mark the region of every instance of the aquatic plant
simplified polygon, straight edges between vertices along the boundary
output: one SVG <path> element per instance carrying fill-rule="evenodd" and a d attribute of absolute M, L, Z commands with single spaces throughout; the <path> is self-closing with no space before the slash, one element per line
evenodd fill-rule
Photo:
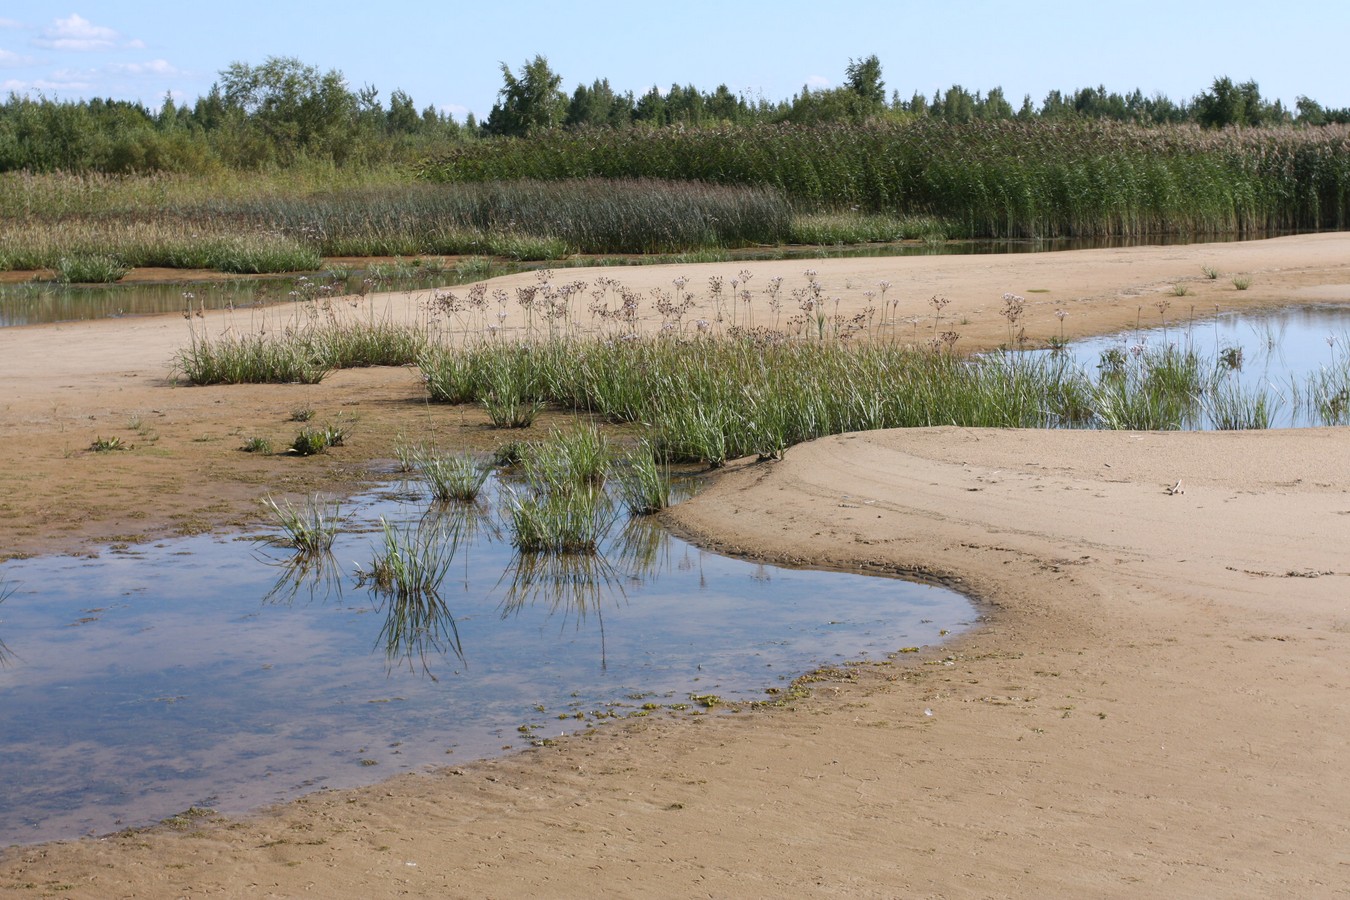
<path fill-rule="evenodd" d="M 464 453 L 443 455 L 433 450 L 425 450 L 414 453 L 413 464 L 416 470 L 426 481 L 430 487 L 434 499 L 443 502 L 455 501 L 462 502 L 471 502 L 477 499 L 492 470 L 474 455 Z"/>
<path fill-rule="evenodd" d="M 297 506 L 288 500 L 280 502 L 269 496 L 262 499 L 262 504 L 285 535 L 284 540 L 275 542 L 292 547 L 304 554 L 318 554 L 330 549 L 340 527 L 340 502 L 333 500 L 325 499 L 316 494 L 306 499 L 303 505 Z"/>
<path fill-rule="evenodd" d="M 610 499 L 604 489 L 597 485 L 587 484 L 564 490 L 513 489 L 507 486 L 505 496 L 507 515 L 511 530 L 513 547 L 524 553 L 594 553 L 616 518 Z"/>
<path fill-rule="evenodd" d="M 372 591 L 387 603 L 386 618 L 379 637 L 389 660 L 421 658 L 425 670 L 428 651 L 441 652 L 451 650 L 462 659 L 463 655 L 455 618 L 438 592 L 456 554 L 460 536 L 457 529 L 448 527 L 442 518 L 430 517 L 413 526 L 398 527 L 381 518 L 382 542 L 371 561 L 369 569 L 358 572 L 359 580 L 370 584 Z"/>
<path fill-rule="evenodd" d="M 656 450 L 649 442 L 643 441 L 638 447 L 630 451 L 619 460 L 616 469 L 619 491 L 625 506 L 632 516 L 644 516 L 658 512 L 670 505 L 672 488 L 669 466 L 657 463 Z"/>

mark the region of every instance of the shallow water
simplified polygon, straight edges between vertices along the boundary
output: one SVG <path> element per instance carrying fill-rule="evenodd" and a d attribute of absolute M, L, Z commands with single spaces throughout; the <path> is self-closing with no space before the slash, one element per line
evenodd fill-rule
<path fill-rule="evenodd" d="M 216 310 L 285 303 L 300 274 L 213 281 L 92 285 L 59 285 L 51 283 L 0 284 L 0 327 L 179 312 L 187 305 L 183 292 L 192 293 L 191 307 Z M 1027 253 L 1083 249 L 1237 241 L 1237 235 L 1191 237 L 1163 235 L 1144 238 L 1098 238 L 967 240 L 803 247 L 757 248 L 727 252 L 730 260 L 790 259 Z M 416 290 L 455 285 L 536 268 L 564 268 L 574 265 L 642 264 L 653 261 L 650 257 L 609 255 L 539 263 L 515 263 L 493 260 L 489 269 L 447 270 L 434 275 L 418 274 L 376 286 L 375 290 Z M 349 289 L 358 290 L 361 272 L 349 279 Z M 1247 240 L 1270 238 L 1277 234 L 1264 234 L 1241 238 Z"/>
<path fill-rule="evenodd" d="M 1206 318 L 1176 318 L 1176 309 L 1169 310 L 1173 320 L 1165 326 L 1160 325 L 1157 311 L 1141 320 L 1142 327 L 1121 333 L 1071 342 L 1064 352 L 1072 362 L 1094 373 L 1104 351 L 1119 349 L 1128 354 L 1139 349 L 1173 346 L 1183 350 L 1192 349 L 1213 367 L 1217 367 L 1221 354 L 1230 349 L 1240 352 L 1241 367 L 1222 367 L 1223 376 L 1250 390 L 1264 390 L 1276 407 L 1272 428 L 1309 427 L 1324 424 L 1307 404 L 1307 380 L 1324 369 L 1344 368 L 1350 349 L 1350 306 L 1300 306 L 1268 310 L 1226 312 Z M 1202 430 L 1213 426 L 1201 416 L 1194 426 Z"/>
<path fill-rule="evenodd" d="M 904 647 L 933 643 L 976 618 L 970 602 L 952 591 L 890 578 L 759 565 L 704 552 L 641 521 L 633 532 L 618 528 L 601 565 L 563 570 L 523 567 L 489 515 L 461 550 L 440 592 L 453 619 L 389 641 L 392 604 L 356 583 L 352 571 L 372 559 L 377 517 L 414 521 L 428 510 L 425 498 L 395 492 L 363 496 L 343 507 L 346 524 L 326 568 L 307 574 L 285 565 L 292 552 L 251 541 L 204 536 L 105 551 L 98 558 L 42 557 L 0 564 L 0 581 L 14 592 L 0 606 L 5 663 L 0 669 L 0 772 L 0 845 L 71 837 L 153 822 L 197 804 L 236 814 L 316 789 L 369 783 L 403 772 L 485 757 L 641 710 L 646 703 L 700 707 L 691 694 L 753 700 L 819 665 L 884 657 Z"/>

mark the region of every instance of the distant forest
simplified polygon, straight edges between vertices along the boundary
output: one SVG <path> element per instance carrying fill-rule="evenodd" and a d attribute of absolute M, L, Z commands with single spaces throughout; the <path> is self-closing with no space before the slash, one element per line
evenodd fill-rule
<path fill-rule="evenodd" d="M 806 87 L 789 99 L 774 101 L 733 93 L 725 84 L 707 92 L 692 85 L 651 88 L 642 94 L 615 90 L 605 78 L 567 92 L 544 56 L 537 56 L 515 71 L 502 63 L 503 84 L 490 115 L 481 123 L 471 114 L 462 122 L 429 106 L 422 108 L 402 89 L 383 98 L 373 85 L 352 89 L 340 70 L 321 71 L 294 58 L 274 56 L 257 65 L 236 62 L 225 69 L 207 94 L 191 104 L 176 104 L 169 96 L 157 110 L 135 102 L 104 99 L 66 101 L 10 94 L 0 108 L 0 172 L 143 173 L 278 168 L 308 161 L 348 168 L 415 163 L 453 144 L 507 137 L 528 138 L 542 131 L 594 129 L 641 129 L 773 125 L 778 126 L 933 120 L 955 123 L 1009 120 L 1028 122 L 1114 121 L 1146 126 L 1189 124 L 1216 129 L 1231 127 L 1308 127 L 1350 123 L 1350 109 L 1330 109 L 1301 96 L 1292 110 L 1261 96 L 1258 84 L 1220 77 L 1198 95 L 1181 101 L 1137 91 L 1122 94 L 1100 87 L 1051 92 L 1037 104 L 1028 95 L 1015 105 L 998 87 L 973 92 L 957 84 L 932 96 L 888 94 L 877 56 L 848 61 L 841 87 L 817 90 Z"/>

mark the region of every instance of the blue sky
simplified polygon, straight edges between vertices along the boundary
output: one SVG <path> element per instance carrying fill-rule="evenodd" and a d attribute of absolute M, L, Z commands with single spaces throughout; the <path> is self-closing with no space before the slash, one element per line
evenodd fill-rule
<path fill-rule="evenodd" d="M 1350 78 L 1345 77 L 1340 44 L 1350 32 L 1350 2 L 1157 2 L 1153 0 L 954 3 L 854 0 L 827 10 L 823 3 L 779 2 L 533 2 L 462 3 L 413 0 L 323 4 L 251 0 L 206 4 L 88 0 L 58 7 L 47 0 L 8 0 L 0 6 L 0 93 L 17 92 L 67 99 L 101 96 L 159 105 L 167 91 L 188 102 L 209 90 L 220 70 L 235 61 L 257 63 L 269 56 L 292 56 L 323 69 L 340 69 L 353 89 L 374 84 L 383 103 L 395 87 L 407 91 L 419 106 L 485 117 L 501 84 L 500 61 L 517 69 L 537 52 L 546 55 L 569 93 L 577 84 L 608 76 L 614 88 L 642 93 L 655 84 L 663 89 L 675 81 L 708 90 L 723 82 L 739 93 L 779 100 L 804 86 L 837 86 L 850 58 L 878 55 L 888 90 L 929 95 L 956 83 L 981 92 L 1000 85 L 1015 107 L 1028 92 L 1038 104 L 1049 90 L 1105 85 L 1109 90 L 1163 92 L 1175 100 L 1192 98 L 1220 75 L 1259 82 L 1263 95 L 1292 104 L 1300 93 L 1332 107 L 1350 107 Z"/>

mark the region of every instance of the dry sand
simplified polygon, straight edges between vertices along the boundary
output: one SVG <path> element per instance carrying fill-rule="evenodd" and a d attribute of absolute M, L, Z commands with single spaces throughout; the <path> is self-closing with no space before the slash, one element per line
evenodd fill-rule
<path fill-rule="evenodd" d="M 986 604 L 986 623 L 942 648 L 829 675 L 789 708 L 698 719 L 643 720 L 527 753 L 351 791 L 319 793 L 242 821 L 215 820 L 0 853 L 0 894 L 95 897 L 658 896 L 1336 896 L 1350 888 L 1350 561 L 1350 437 L 1343 428 L 1231 435 L 962 430 L 942 428 L 844 435 L 793 448 L 780 463 L 734 466 L 669 521 L 707 546 L 772 560 L 901 571 L 954 584 Z M 188 333 L 173 317 L 0 330 L 0 549 L 84 552 L 106 542 L 253 522 L 261 495 L 368 479 L 399 433 L 468 443 L 490 439 L 470 412 L 425 406 L 414 371 L 341 372 L 317 386 L 189 388 L 170 384 L 165 366 Z M 919 340 L 932 325 L 929 296 L 947 297 L 943 323 L 969 348 L 1006 340 L 1001 293 L 1025 294 L 1029 338 L 1066 333 L 1079 335 L 1244 306 L 1350 301 L 1350 234 L 1256 242 L 1013 256 L 815 261 L 811 265 L 845 314 L 884 278 Z M 243 437 L 293 435 L 289 412 L 301 406 L 360 417 L 351 446 L 306 462 L 238 453 Z M 800 285 L 803 262 L 681 267 L 694 284 L 750 268 L 757 288 L 777 273 Z M 633 286 L 667 285 L 677 272 L 667 267 L 605 272 Z M 1201 266 L 1252 274 L 1251 291 L 1201 277 Z M 99 455 L 85 450 L 96 436 L 120 436 L 136 449 Z M 255 327 L 265 316 L 234 313 L 233 328 Z M 382 297 L 389 315 L 416 304 Z"/>

